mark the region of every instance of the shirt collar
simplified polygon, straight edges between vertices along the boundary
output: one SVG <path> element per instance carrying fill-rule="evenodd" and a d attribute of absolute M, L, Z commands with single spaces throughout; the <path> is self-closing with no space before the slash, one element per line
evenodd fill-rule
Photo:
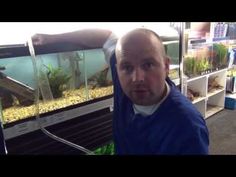
<path fill-rule="evenodd" d="M 152 105 L 148 106 L 144 106 L 135 104 L 133 104 L 133 109 L 135 114 L 141 114 L 143 116 L 148 116 L 154 113 L 159 107 L 167 97 L 169 95 L 170 91 L 170 87 L 166 81 L 165 82 L 167 91 L 166 94 L 159 103 Z"/>

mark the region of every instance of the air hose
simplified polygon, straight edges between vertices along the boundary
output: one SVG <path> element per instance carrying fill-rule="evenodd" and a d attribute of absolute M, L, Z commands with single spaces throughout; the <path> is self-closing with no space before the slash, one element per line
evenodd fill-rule
<path fill-rule="evenodd" d="M 37 62 L 34 48 L 31 36 L 28 40 L 28 44 L 29 50 L 31 57 L 34 71 L 34 75 L 36 83 L 35 98 L 36 116 L 36 120 L 38 124 L 38 125 L 42 132 L 51 138 L 55 140 L 60 142 L 77 149 L 81 151 L 86 153 L 88 155 L 94 155 L 94 152 L 91 151 L 81 146 L 66 140 L 55 135 L 46 130 L 43 125 L 42 125 L 40 121 L 39 108 L 39 71 L 37 66 Z"/>

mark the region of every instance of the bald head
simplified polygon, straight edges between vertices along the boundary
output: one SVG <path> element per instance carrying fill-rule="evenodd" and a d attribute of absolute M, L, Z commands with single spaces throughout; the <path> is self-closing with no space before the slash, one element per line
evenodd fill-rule
<path fill-rule="evenodd" d="M 116 58 L 119 60 L 121 60 L 126 52 L 142 48 L 142 46 L 143 44 L 148 45 L 148 52 L 156 50 L 158 50 L 161 56 L 160 56 L 163 60 L 166 56 L 166 55 L 164 47 L 160 38 L 156 33 L 148 29 L 142 28 L 137 28 L 139 29 L 135 29 L 129 32 L 119 39 L 116 46 Z"/>
<path fill-rule="evenodd" d="M 116 51 L 117 65 L 116 65 L 118 77 L 122 88 L 124 92 L 130 99 L 134 103 L 140 105 L 150 105 L 157 104 L 162 98 L 165 92 L 166 85 L 165 84 L 165 80 L 168 74 L 169 68 L 169 58 L 165 56 L 165 51 L 161 40 L 158 35 L 151 31 L 147 29 L 140 29 L 142 28 L 131 31 L 119 39 L 116 47 Z"/>

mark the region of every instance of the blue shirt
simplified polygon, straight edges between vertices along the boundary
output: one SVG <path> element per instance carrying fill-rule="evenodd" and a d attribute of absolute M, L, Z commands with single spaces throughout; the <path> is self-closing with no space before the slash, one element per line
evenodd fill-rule
<path fill-rule="evenodd" d="M 144 117 L 139 114 L 134 114 L 131 100 L 125 95 L 121 88 L 118 78 L 115 65 L 116 61 L 115 54 L 113 54 L 110 61 L 114 88 L 114 104 L 113 127 L 113 134 L 116 154 L 164 154 L 168 155 L 193 154 L 208 154 L 209 138 L 208 130 L 205 121 L 202 116 L 198 111 L 186 97 L 182 95 L 171 80 L 167 78 L 167 82 L 170 86 L 170 93 L 160 106 L 152 115 Z"/>

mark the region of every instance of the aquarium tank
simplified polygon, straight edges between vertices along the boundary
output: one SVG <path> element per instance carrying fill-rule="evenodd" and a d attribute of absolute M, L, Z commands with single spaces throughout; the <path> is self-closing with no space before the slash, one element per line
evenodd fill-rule
<path fill-rule="evenodd" d="M 203 75 L 207 73 L 211 72 L 225 68 L 227 68 L 228 63 L 229 51 L 227 42 L 223 41 L 217 41 L 215 42 L 211 42 L 199 43 L 193 44 L 188 46 L 188 51 L 184 59 L 184 66 L 183 68 L 186 75 L 191 78 L 192 77 Z"/>
<path fill-rule="evenodd" d="M 102 49 L 92 49 L 86 50 L 60 51 L 36 55 L 37 65 L 39 75 L 38 78 L 38 82 L 40 90 L 39 101 L 39 114 L 51 111 L 103 97 L 108 95 L 112 95 L 112 87 L 111 74 L 105 59 L 105 57 Z M 6 54 L 7 49 L 0 49 L 2 53 L 0 61 L 1 70 L 0 71 L 0 94 L 3 111 L 3 120 L 4 124 L 28 118 L 36 115 L 35 104 L 34 105 L 35 98 L 36 80 L 34 68 L 31 57 L 27 51 L 27 47 L 19 47 L 10 49 L 14 54 L 4 57 L 4 53 Z M 20 53 L 16 53 L 17 49 Z"/>
<path fill-rule="evenodd" d="M 112 97 L 113 93 L 113 87 L 110 68 L 105 59 L 105 55 L 102 47 L 87 48 L 82 46 L 78 47 L 73 44 L 62 43 L 39 46 L 35 46 L 35 61 L 31 56 L 29 48 L 26 44 L 7 46 L 0 46 L 0 95 L 2 107 L 3 125 L 14 124 L 25 121 L 34 119 L 37 114 L 42 115 L 59 110 L 63 112 L 64 109 L 69 109 L 74 106 L 87 105 L 98 100 L 105 100 Z M 158 32 L 159 28 L 155 28 L 161 37 L 167 54 L 171 58 L 169 77 L 173 80 L 180 79 L 179 73 L 179 34 L 176 30 L 172 28 Z M 39 94 L 37 95 L 37 89 L 39 89 Z M 36 105 L 36 100 L 39 105 Z M 170 30 L 169 34 L 166 33 Z M 36 66 L 37 72 L 35 70 Z"/>

